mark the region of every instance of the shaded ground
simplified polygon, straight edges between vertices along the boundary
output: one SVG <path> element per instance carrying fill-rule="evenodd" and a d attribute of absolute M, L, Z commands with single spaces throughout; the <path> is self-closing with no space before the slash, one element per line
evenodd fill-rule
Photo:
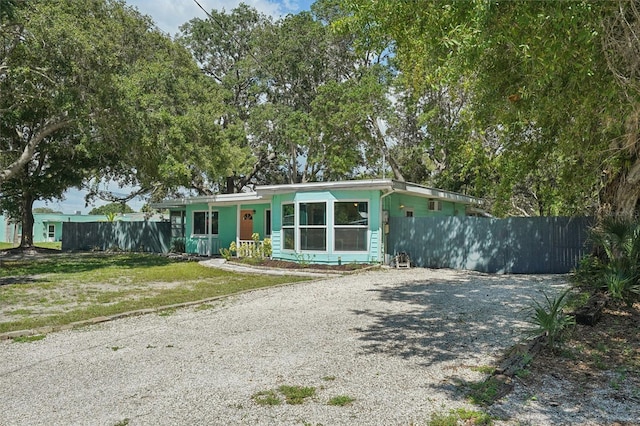
<path fill-rule="evenodd" d="M 593 417 L 597 414 L 617 412 L 619 416 L 610 416 L 609 421 L 590 423 L 622 426 L 639 425 L 640 421 L 628 422 L 625 418 L 640 418 L 639 414 L 634 412 L 640 403 L 640 322 L 640 302 L 630 307 L 610 307 L 604 311 L 601 320 L 594 326 L 578 325 L 568 334 L 561 352 L 555 354 L 545 351 L 538 355 L 524 372 L 516 378 L 516 387 L 513 392 L 489 409 L 495 414 L 532 411 L 553 413 L 562 412 L 575 415 L 576 419 Z M 576 424 L 584 424 L 576 420 Z"/>

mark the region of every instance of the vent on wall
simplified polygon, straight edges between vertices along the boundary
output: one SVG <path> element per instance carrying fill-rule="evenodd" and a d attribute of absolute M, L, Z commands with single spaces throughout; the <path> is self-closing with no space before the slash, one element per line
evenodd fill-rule
<path fill-rule="evenodd" d="M 440 211 L 442 210 L 442 206 L 440 201 L 436 200 L 429 200 L 428 203 L 428 210 L 433 211 Z"/>

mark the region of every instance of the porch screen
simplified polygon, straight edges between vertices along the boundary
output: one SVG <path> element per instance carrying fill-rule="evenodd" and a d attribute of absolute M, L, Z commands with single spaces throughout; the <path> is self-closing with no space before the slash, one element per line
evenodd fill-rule
<path fill-rule="evenodd" d="M 335 251 L 367 251 L 368 211 L 368 202 L 355 202 L 336 202 L 334 205 L 334 247 Z"/>
<path fill-rule="evenodd" d="M 299 203 L 299 214 L 300 246 L 300 250 L 305 251 L 326 251 L 327 246 L 326 244 L 327 240 L 326 233 L 327 229 L 326 212 L 326 202 L 318 202 L 314 203 Z"/>

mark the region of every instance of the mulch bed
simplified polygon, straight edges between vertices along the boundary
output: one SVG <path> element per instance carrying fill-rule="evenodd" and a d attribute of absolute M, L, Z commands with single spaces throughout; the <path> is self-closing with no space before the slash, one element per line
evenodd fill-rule
<path fill-rule="evenodd" d="M 369 264 L 359 264 L 353 263 L 338 265 L 307 263 L 304 264 L 290 261 L 279 260 L 264 258 L 266 259 L 241 259 L 240 262 L 249 266 L 253 266 L 268 267 L 282 269 L 294 269 L 298 270 L 305 269 L 319 270 L 344 272 L 355 271 L 373 266 Z"/>

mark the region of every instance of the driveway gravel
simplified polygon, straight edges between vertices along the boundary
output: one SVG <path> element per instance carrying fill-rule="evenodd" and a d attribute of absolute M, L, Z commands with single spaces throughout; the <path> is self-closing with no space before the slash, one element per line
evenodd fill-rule
<path fill-rule="evenodd" d="M 167 315 L 149 314 L 51 334 L 42 340 L 28 343 L 0 342 L 0 425 L 72 425 L 212 425 L 245 424 L 402 425 L 427 423 L 432 413 L 446 413 L 460 407 L 478 410 L 467 403 L 457 383 L 481 380 L 486 376 L 471 367 L 494 365 L 505 349 L 520 341 L 531 299 L 559 291 L 567 285 L 562 276 L 498 276 L 467 272 L 415 269 L 374 271 L 255 291 L 223 299 L 208 309 L 184 308 Z M 316 387 L 316 395 L 300 405 L 262 406 L 251 399 L 256 392 L 274 390 L 283 385 Z M 528 411 L 526 420 L 544 424 L 555 423 L 559 415 L 546 409 L 535 415 Z M 348 406 L 331 406 L 329 399 L 344 394 L 356 400 Z"/>

